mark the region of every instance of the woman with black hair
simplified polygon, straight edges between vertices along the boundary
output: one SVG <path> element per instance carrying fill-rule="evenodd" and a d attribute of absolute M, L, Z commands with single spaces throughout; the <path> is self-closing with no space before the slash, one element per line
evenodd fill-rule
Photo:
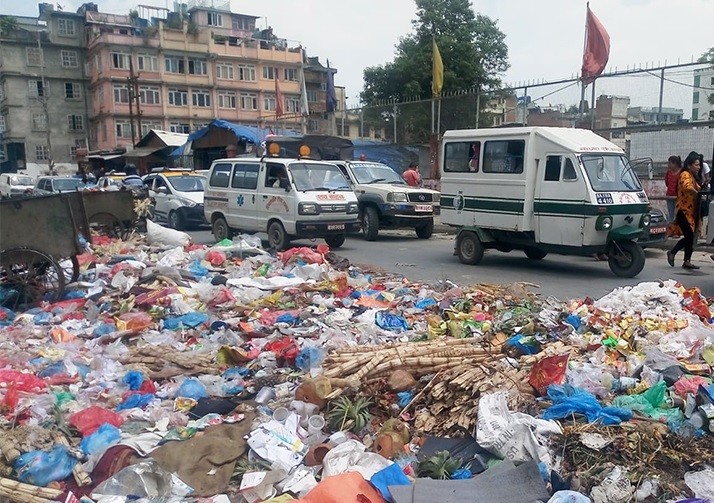
<path fill-rule="evenodd" d="M 667 252 L 667 260 L 670 266 L 674 267 L 676 254 L 684 248 L 684 261 L 682 267 L 686 269 L 699 269 L 699 267 L 691 263 L 698 217 L 698 198 L 700 187 L 697 179 L 700 169 L 699 157 L 690 155 L 684 160 L 683 169 L 678 178 L 675 220 L 669 227 L 669 235 L 674 236 L 683 236 L 676 244 L 673 249 Z"/>

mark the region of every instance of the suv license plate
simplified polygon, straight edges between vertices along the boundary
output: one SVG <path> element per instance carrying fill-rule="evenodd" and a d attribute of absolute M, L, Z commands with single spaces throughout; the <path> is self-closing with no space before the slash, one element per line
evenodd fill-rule
<path fill-rule="evenodd" d="M 662 234 L 666 233 L 667 229 L 666 227 L 656 227 L 650 229 L 650 234 Z"/>
<path fill-rule="evenodd" d="M 343 230 L 345 229 L 345 225 L 343 224 L 328 224 L 327 226 L 327 230 L 331 231 L 338 230 Z"/>
<path fill-rule="evenodd" d="M 431 212 L 434 210 L 433 209 L 432 205 L 415 205 L 415 211 L 418 212 Z"/>

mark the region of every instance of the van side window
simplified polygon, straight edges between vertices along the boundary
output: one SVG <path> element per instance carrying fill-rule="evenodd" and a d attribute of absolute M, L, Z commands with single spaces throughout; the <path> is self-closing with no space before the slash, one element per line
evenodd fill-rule
<path fill-rule="evenodd" d="M 444 151 L 444 172 L 478 172 L 480 168 L 481 142 L 477 141 L 475 142 L 452 142 L 445 144 Z"/>
<path fill-rule="evenodd" d="M 232 188 L 238 188 L 255 190 L 257 188 L 259 167 L 257 164 L 235 164 L 233 174 L 231 185 Z"/>
<path fill-rule="evenodd" d="M 518 174 L 523 173 L 524 165 L 525 140 L 498 140 L 494 141 L 485 141 L 482 170 L 486 173 L 497 173 Z"/>
<path fill-rule="evenodd" d="M 563 172 L 563 179 L 568 181 L 577 180 L 577 173 L 575 169 L 572 161 L 570 158 L 566 158 L 565 160 Z"/>
<path fill-rule="evenodd" d="M 544 179 L 544 181 L 560 181 L 560 177 L 561 163 L 562 161 L 561 156 L 547 156 Z"/>
<path fill-rule="evenodd" d="M 213 187 L 218 187 L 227 188 L 229 185 L 229 179 L 232 166 L 230 163 L 220 163 L 215 165 L 209 182 L 209 185 Z"/>
<path fill-rule="evenodd" d="M 286 184 L 287 182 L 287 172 L 285 168 L 282 164 L 270 163 L 267 166 L 267 173 L 265 179 L 265 187 L 276 187 L 274 188 L 282 187 L 281 183 Z M 285 180 L 282 183 L 281 180 Z"/>

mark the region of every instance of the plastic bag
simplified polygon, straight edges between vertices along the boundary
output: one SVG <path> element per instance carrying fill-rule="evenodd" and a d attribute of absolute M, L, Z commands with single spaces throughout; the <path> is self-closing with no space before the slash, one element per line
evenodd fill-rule
<path fill-rule="evenodd" d="M 380 328 L 391 331 L 400 332 L 409 330 L 409 326 L 406 320 L 401 316 L 390 313 L 386 311 L 380 311 L 376 313 L 375 322 Z"/>
<path fill-rule="evenodd" d="M 92 499 L 101 500 L 103 496 L 114 496 L 131 497 L 132 500 L 145 498 L 149 501 L 167 501 L 172 494 L 173 490 L 173 483 L 171 474 L 165 470 L 152 458 L 139 463 L 131 465 L 121 470 L 95 488 L 92 492 Z"/>
<path fill-rule="evenodd" d="M 121 440 L 121 430 L 110 424 L 103 424 L 92 434 L 84 438 L 80 443 L 80 448 L 85 454 L 90 455 L 103 452 L 111 446 L 117 443 Z"/>
<path fill-rule="evenodd" d="M 296 247 L 288 249 L 287 251 L 277 254 L 284 264 L 286 264 L 293 258 L 298 259 L 306 263 L 319 264 L 324 263 L 324 258 L 321 253 L 308 247 Z"/>
<path fill-rule="evenodd" d="M 61 445 L 57 445 L 48 452 L 42 451 L 33 451 L 25 453 L 16 459 L 14 465 L 18 480 L 22 482 L 42 487 L 46 486 L 51 482 L 63 480 L 70 476 L 77 460 L 69 455 L 67 448 Z"/>
<path fill-rule="evenodd" d="M 193 378 L 186 378 L 181 384 L 176 394 L 176 397 L 183 398 L 190 398 L 194 400 L 198 400 L 208 396 L 205 386 L 197 379 Z"/>
<path fill-rule="evenodd" d="M 552 385 L 548 388 L 548 396 L 553 402 L 552 406 L 545 410 L 542 417 L 546 419 L 560 419 L 568 417 L 574 414 L 584 415 L 589 422 L 598 421 L 605 425 L 615 425 L 632 418 L 632 412 L 626 408 L 610 407 L 603 407 L 598 401 L 594 395 L 584 390 L 575 388 L 569 385 L 562 386 Z"/>
<path fill-rule="evenodd" d="M 381 494 L 386 500 L 391 502 L 394 501 L 389 490 L 389 486 L 394 486 L 401 485 L 406 486 L 411 485 L 411 481 L 397 464 L 393 463 L 387 467 L 377 472 L 370 478 L 370 482 Z M 469 471 L 469 476 L 471 475 Z"/>
<path fill-rule="evenodd" d="M 181 247 L 186 246 L 190 241 L 190 236 L 186 233 L 163 227 L 147 219 L 146 223 L 147 229 L 146 236 L 148 244 L 152 246 Z"/>
<path fill-rule="evenodd" d="M 555 493 L 548 501 L 548 503 L 589 503 L 591 502 L 590 498 L 578 492 L 569 490 L 563 490 Z"/>
<path fill-rule="evenodd" d="M 301 503 L 339 503 L 354 502 L 385 503 L 386 501 L 377 490 L 372 487 L 359 473 L 346 473 L 330 477 L 323 478 L 316 487 L 300 500 Z"/>
<path fill-rule="evenodd" d="M 226 255 L 219 251 L 211 250 L 206 253 L 205 258 L 211 265 L 215 267 L 219 267 L 223 265 L 226 260 Z"/>
<path fill-rule="evenodd" d="M 141 331 L 149 327 L 153 322 L 153 321 L 150 315 L 144 312 L 129 312 L 119 316 L 117 323 L 117 327 L 121 330 L 130 330 Z"/>
<path fill-rule="evenodd" d="M 192 312 L 176 317 L 168 318 L 164 320 L 164 328 L 170 330 L 177 330 L 182 326 L 185 328 L 195 328 L 204 323 L 209 319 L 208 314 L 197 312 Z"/>
<path fill-rule="evenodd" d="M 560 385 L 564 382 L 569 358 L 569 354 L 564 354 L 545 358 L 539 361 L 533 366 L 529 376 L 528 382 L 542 396 L 546 394 L 548 386 L 552 384 Z"/>
<path fill-rule="evenodd" d="M 148 394 L 132 393 L 124 398 L 124 399 L 116 408 L 117 412 L 118 411 L 126 410 L 134 408 L 143 408 L 150 404 L 155 397 L 153 394 Z"/>
<path fill-rule="evenodd" d="M 298 354 L 295 360 L 295 365 L 303 371 L 308 372 L 310 369 L 319 367 L 325 356 L 324 350 L 317 347 L 308 346 L 303 348 Z"/>
<path fill-rule="evenodd" d="M 138 390 L 144 382 L 145 378 L 144 374 L 139 371 L 133 370 L 124 375 L 122 382 L 131 390 Z"/>
<path fill-rule="evenodd" d="M 37 377 L 33 374 L 29 373 L 25 373 L 13 370 L 0 370 L 0 383 L 10 385 L 18 391 L 31 392 L 37 393 L 45 389 L 47 384 L 44 380 Z"/>
<path fill-rule="evenodd" d="M 703 469 L 705 470 L 686 472 L 684 476 L 684 480 L 686 484 L 693 492 L 696 498 L 701 498 L 714 501 L 714 471 L 710 468 Z"/>
<path fill-rule="evenodd" d="M 638 412 L 648 417 L 659 420 L 666 419 L 667 421 L 680 422 L 684 419 L 683 412 L 678 408 L 662 408 L 665 404 L 667 386 L 664 381 L 661 381 L 643 393 L 634 395 L 622 395 L 615 398 L 611 404 L 615 407 L 619 407 Z"/>
<path fill-rule="evenodd" d="M 117 427 L 121 426 L 125 419 L 120 415 L 114 412 L 98 406 L 92 406 L 81 411 L 72 414 L 69 418 L 69 424 L 84 436 L 92 435 L 100 426 L 107 423 Z"/>

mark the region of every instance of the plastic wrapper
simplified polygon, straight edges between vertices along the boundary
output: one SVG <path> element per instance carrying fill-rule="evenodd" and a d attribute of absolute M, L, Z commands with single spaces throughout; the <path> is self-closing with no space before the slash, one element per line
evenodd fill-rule
<path fill-rule="evenodd" d="M 117 443 L 121 440 L 121 430 L 110 424 L 103 424 L 92 434 L 84 438 L 80 443 L 80 447 L 85 454 L 91 455 L 103 452 L 111 446 Z"/>
<path fill-rule="evenodd" d="M 532 368 L 528 381 L 536 390 L 542 396 L 546 394 L 548 386 L 552 384 L 558 385 L 564 383 L 569 358 L 569 354 L 565 354 L 544 358 L 537 362 Z"/>
<path fill-rule="evenodd" d="M 70 476 L 77 460 L 70 455 L 66 447 L 59 445 L 52 448 L 49 452 L 39 451 L 28 452 L 15 459 L 14 468 L 19 481 L 34 485 L 44 487 L 52 482 L 63 480 Z"/>
<path fill-rule="evenodd" d="M 143 498 L 149 501 L 160 503 L 168 502 L 175 496 L 190 494 L 190 488 L 183 487 L 179 484 L 175 484 L 172 475 L 153 460 L 149 459 L 129 466 L 121 470 L 95 488 L 92 492 L 92 498 L 99 500 L 104 496 L 116 496 L 129 497 L 133 500 Z"/>
<path fill-rule="evenodd" d="M 398 332 L 409 331 L 409 325 L 404 317 L 384 311 L 380 311 L 376 313 L 375 322 L 378 326 L 384 330 Z"/>

